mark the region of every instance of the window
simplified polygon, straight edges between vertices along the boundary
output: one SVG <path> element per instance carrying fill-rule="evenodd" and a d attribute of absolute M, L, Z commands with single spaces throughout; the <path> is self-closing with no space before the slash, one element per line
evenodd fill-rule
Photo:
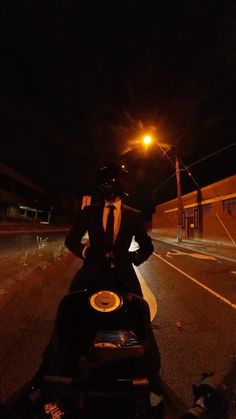
<path fill-rule="evenodd" d="M 199 211 L 198 207 L 195 207 L 194 210 L 194 228 L 197 229 L 198 229 L 199 225 Z"/>
<path fill-rule="evenodd" d="M 212 212 L 212 204 L 203 204 L 201 208 L 202 212 L 202 214 L 208 214 Z"/>
<path fill-rule="evenodd" d="M 185 216 L 188 217 L 194 217 L 194 207 L 189 207 L 191 208 L 185 208 Z"/>
<path fill-rule="evenodd" d="M 236 211 L 236 198 L 231 198 L 233 199 L 228 199 L 223 201 L 223 211 L 226 212 Z"/>
<path fill-rule="evenodd" d="M 182 228 L 186 227 L 185 226 L 185 212 L 186 211 L 182 210 Z"/>

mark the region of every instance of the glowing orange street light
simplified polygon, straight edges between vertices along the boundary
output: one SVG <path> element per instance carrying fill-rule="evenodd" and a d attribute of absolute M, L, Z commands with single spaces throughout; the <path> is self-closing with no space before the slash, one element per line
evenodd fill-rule
<path fill-rule="evenodd" d="M 152 139 L 151 135 L 145 135 L 143 138 L 143 143 L 146 145 L 150 145 L 152 143 Z"/>

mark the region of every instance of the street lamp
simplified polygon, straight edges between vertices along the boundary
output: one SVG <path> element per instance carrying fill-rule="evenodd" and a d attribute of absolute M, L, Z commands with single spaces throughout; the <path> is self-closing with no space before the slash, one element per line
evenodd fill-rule
<path fill-rule="evenodd" d="M 177 240 L 178 242 L 182 242 L 182 206 L 181 189 L 181 185 L 180 168 L 178 156 L 175 153 L 175 163 L 173 163 L 173 162 L 169 156 L 168 157 L 167 151 L 171 149 L 171 146 L 168 144 L 160 143 L 157 141 L 154 141 L 151 135 L 145 135 L 142 140 L 142 141 L 145 146 L 150 145 L 153 141 L 156 142 L 155 143 L 167 157 L 175 167 L 176 178 L 177 192 L 177 205 L 178 211 L 177 232 Z"/>
<path fill-rule="evenodd" d="M 143 141 L 144 145 L 148 145 L 151 144 L 152 140 L 152 139 L 151 135 L 145 135 L 143 139 Z"/>

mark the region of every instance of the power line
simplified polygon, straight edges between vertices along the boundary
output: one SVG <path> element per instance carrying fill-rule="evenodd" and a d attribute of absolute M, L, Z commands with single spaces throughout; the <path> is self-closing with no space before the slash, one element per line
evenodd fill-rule
<path fill-rule="evenodd" d="M 166 150 L 160 145 L 158 145 L 162 152 L 163 152 L 163 156 L 166 156 L 169 161 L 170 161 L 171 165 L 175 168 L 175 164 L 169 155 L 168 156 L 167 150 Z"/>
<path fill-rule="evenodd" d="M 198 189 L 199 187 L 199 185 L 195 178 L 194 178 L 192 174 L 188 169 L 188 168 L 184 163 L 183 161 L 179 159 L 181 163 L 184 168 L 185 169 L 181 169 L 182 171 L 187 172 L 189 176 L 190 176 L 197 187 Z"/>
<path fill-rule="evenodd" d="M 233 143 L 213 153 L 211 153 L 211 154 L 204 157 L 203 158 L 196 161 L 187 166 L 187 169 L 205 160 L 214 156 L 231 147 L 235 145 L 236 143 L 236 142 Z"/>
<path fill-rule="evenodd" d="M 169 180 L 175 176 L 175 172 L 170 176 L 157 188 L 153 190 L 153 193 L 155 193 L 165 185 Z"/>
<path fill-rule="evenodd" d="M 197 187 L 198 189 L 199 187 L 199 186 L 196 180 L 192 175 L 183 161 L 179 159 L 179 160 L 184 168 L 185 169 L 180 169 L 185 172 L 185 170 L 192 179 Z M 153 190 L 154 195 L 159 189 L 160 189 L 171 179 L 176 175 L 176 170 L 172 175 L 167 178 L 159 187 Z M 174 167 L 175 167 L 175 165 L 173 161 L 169 155 L 167 153 L 162 147 L 160 147 L 163 153 L 162 158 L 157 162 L 159 162 L 165 155 Z"/>
<path fill-rule="evenodd" d="M 165 157 L 165 154 L 162 154 L 162 155 L 158 161 L 157 164 L 159 164 L 161 160 Z"/>
<path fill-rule="evenodd" d="M 185 172 L 185 170 L 188 174 L 190 176 L 197 187 L 198 189 L 199 187 L 199 185 L 195 178 L 193 177 L 191 172 L 188 169 L 188 168 L 180 158 L 178 156 L 178 160 L 182 163 L 181 164 L 184 168 L 185 169 L 180 169 Z M 175 164 L 164 148 L 159 145 L 159 146 L 163 153 L 163 156 L 166 156 L 174 168 L 175 166 Z"/>
<path fill-rule="evenodd" d="M 186 171 L 188 174 L 192 179 L 197 187 L 199 188 L 199 185 L 195 178 L 193 177 L 191 173 L 188 169 L 194 165 L 195 165 L 205 160 L 214 156 L 231 147 L 235 145 L 236 145 L 236 142 L 233 143 L 221 149 L 194 162 L 187 166 L 185 165 L 183 161 L 179 159 L 181 163 L 184 168 L 182 171 Z M 153 190 L 153 192 L 154 194 L 164 186 L 168 181 L 174 177 L 176 173 L 175 172 L 170 176 L 157 188 Z M 160 147 L 163 153 L 163 155 L 161 159 L 159 160 L 162 160 L 165 155 L 174 167 L 174 164 L 172 160 L 168 154 L 166 153 L 168 152 L 161 147 Z"/>

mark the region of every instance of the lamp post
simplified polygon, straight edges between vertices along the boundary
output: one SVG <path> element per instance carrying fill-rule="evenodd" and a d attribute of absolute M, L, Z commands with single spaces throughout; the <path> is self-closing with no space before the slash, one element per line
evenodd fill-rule
<path fill-rule="evenodd" d="M 181 187 L 181 183 L 180 168 L 178 156 L 175 153 L 175 165 L 170 158 L 166 153 L 165 149 L 168 150 L 171 148 L 169 144 L 158 143 L 158 141 L 155 141 L 156 145 L 162 150 L 162 152 L 166 154 L 168 158 L 175 167 L 176 180 L 177 192 L 177 240 L 178 242 L 182 242 L 182 206 Z M 153 139 L 151 135 L 145 135 L 143 138 L 143 144 L 146 146 L 150 145 L 153 141 Z"/>
<path fill-rule="evenodd" d="M 177 233 L 177 240 L 178 242 L 182 242 L 182 207 L 181 188 L 181 181 L 180 172 L 179 161 L 177 155 L 175 155 L 175 165 L 176 175 L 177 193 L 177 200 L 178 214 Z"/>

